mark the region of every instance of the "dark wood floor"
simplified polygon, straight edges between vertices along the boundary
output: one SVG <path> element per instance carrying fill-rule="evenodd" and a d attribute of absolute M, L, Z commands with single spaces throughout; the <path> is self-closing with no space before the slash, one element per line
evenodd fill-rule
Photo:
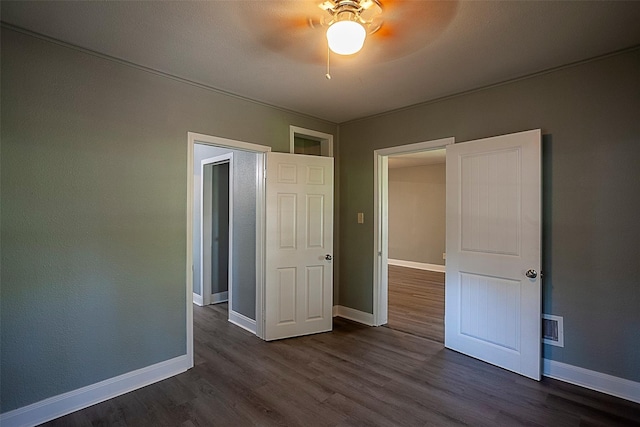
<path fill-rule="evenodd" d="M 227 322 L 226 304 L 194 308 L 195 367 L 185 373 L 50 422 L 47 426 L 277 426 L 449 426 L 453 425 L 498 426 L 640 426 L 640 405 L 553 380 L 533 381 L 446 349 L 434 341 L 391 329 L 366 327 L 346 320 L 335 319 L 333 332 L 268 343 Z"/>
<path fill-rule="evenodd" d="M 444 273 L 389 265 L 388 270 L 388 320 L 387 327 L 427 338 L 444 343 Z"/>

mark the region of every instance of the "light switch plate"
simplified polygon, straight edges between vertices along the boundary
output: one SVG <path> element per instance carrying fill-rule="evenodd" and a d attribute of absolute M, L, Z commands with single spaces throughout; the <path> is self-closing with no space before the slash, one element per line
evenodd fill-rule
<path fill-rule="evenodd" d="M 364 222 L 364 213 L 360 212 L 357 215 L 357 220 L 358 224 L 363 224 Z"/>

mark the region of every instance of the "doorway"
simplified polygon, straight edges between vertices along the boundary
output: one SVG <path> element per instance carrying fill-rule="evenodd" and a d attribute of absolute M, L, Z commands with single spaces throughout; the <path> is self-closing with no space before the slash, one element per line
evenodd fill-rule
<path fill-rule="evenodd" d="M 374 151 L 376 166 L 375 182 L 376 226 L 374 234 L 376 252 L 374 260 L 374 321 L 377 326 L 388 324 L 388 298 L 389 240 L 388 160 L 390 155 L 446 147 L 446 244 L 447 258 L 445 290 L 445 347 L 534 379 L 540 380 L 541 281 L 538 272 L 540 267 L 541 205 L 541 130 L 533 130 L 475 140 L 453 145 L 438 141 Z"/>
<path fill-rule="evenodd" d="M 232 167 L 234 171 L 230 178 L 235 184 L 230 196 L 236 206 L 233 224 L 230 237 L 233 248 L 231 255 L 235 262 L 229 270 L 229 321 L 261 337 L 263 323 L 255 321 L 262 318 L 263 308 L 264 252 L 264 179 L 265 153 L 271 151 L 271 147 L 190 132 L 188 132 L 187 159 L 187 223 L 186 266 L 187 298 L 186 305 L 187 355 L 193 367 L 193 304 L 204 304 L 200 279 L 200 197 L 200 166 L 203 159 L 234 153 Z M 242 268 L 243 264 L 236 252 L 244 253 L 251 268 Z M 238 185 L 245 185 L 251 187 L 250 191 L 239 190 Z M 245 213 L 241 219 L 237 212 Z"/>
<path fill-rule="evenodd" d="M 214 171 L 206 165 L 218 162 L 229 162 L 229 208 L 230 214 L 228 250 L 228 285 L 229 321 L 251 332 L 256 333 L 256 314 L 258 310 L 256 294 L 260 280 L 257 275 L 257 257 L 258 227 L 259 181 L 257 176 L 260 168 L 258 163 L 263 163 L 263 154 L 226 145 L 198 143 L 194 144 L 194 181 L 193 238 L 194 302 L 199 305 L 209 305 L 212 301 L 211 290 L 211 254 L 214 247 L 211 234 L 211 218 L 204 220 L 204 215 L 207 210 L 211 213 L 212 191 L 204 186 L 211 186 Z"/>
<path fill-rule="evenodd" d="M 387 327 L 444 343 L 444 319 L 446 224 L 446 152 L 443 148 L 413 153 L 389 155 L 388 162 L 388 319 Z"/>
<path fill-rule="evenodd" d="M 374 213 L 374 221 L 376 225 L 374 231 L 374 240 L 376 251 L 374 261 L 374 326 L 381 326 L 389 323 L 389 206 L 389 161 L 391 156 L 407 155 L 444 149 L 448 145 L 453 144 L 456 140 L 453 137 L 388 148 L 374 151 L 375 167 L 375 174 L 374 179 L 376 183 L 374 198 L 376 209 Z"/>
<path fill-rule="evenodd" d="M 266 192 L 267 184 L 266 159 L 271 147 L 195 133 L 188 132 L 187 159 L 187 245 L 186 270 L 187 293 L 186 316 L 187 340 L 187 357 L 193 367 L 193 303 L 199 304 L 198 297 L 202 297 L 202 284 L 199 280 L 200 220 L 200 188 L 199 167 L 201 160 L 233 152 L 233 159 L 231 163 L 233 188 L 230 192 L 233 224 L 230 228 L 230 239 L 233 250 L 231 254 L 232 264 L 229 270 L 229 321 L 265 340 L 266 304 L 265 291 L 268 287 L 267 272 L 279 274 L 281 278 L 286 278 L 282 270 L 277 271 L 272 264 L 268 270 L 265 261 L 268 254 L 266 226 L 267 217 Z M 272 180 L 277 178 L 281 183 L 298 182 L 302 185 L 320 186 L 333 183 L 333 159 L 322 156 L 287 154 L 291 160 L 270 174 Z M 322 247 L 323 253 L 321 264 L 331 266 L 332 252 L 325 249 L 332 247 L 332 228 L 320 223 L 319 218 L 333 218 L 333 204 L 315 194 L 299 198 L 311 208 L 304 222 L 319 223 L 319 227 L 307 227 L 297 234 L 311 240 L 310 246 Z M 320 317 L 331 320 L 332 287 L 327 285 L 328 297 L 322 299 L 322 315 L 318 311 L 319 304 L 306 306 L 311 309 L 307 320 L 314 320 Z M 332 269 L 315 265 L 304 271 L 310 275 L 332 277 Z M 331 154 L 332 136 L 317 132 L 310 136 L 319 139 L 327 154 Z M 250 257 L 243 262 L 235 255 L 242 245 Z M 320 163 L 329 162 L 331 167 L 302 164 L 313 159 Z M 317 302 L 317 290 L 314 286 L 309 301 Z M 272 213 L 283 207 L 283 203 L 270 206 Z M 243 213 L 246 223 L 236 223 Z M 289 194 L 280 198 L 282 203 L 291 198 Z M 324 237 L 315 231 L 324 230 L 329 234 Z M 286 217 L 296 223 L 297 215 Z M 249 191 L 238 188 L 242 185 L 248 185 Z M 312 254 L 317 265 L 318 254 Z M 291 175 L 295 170 L 300 170 L 300 174 Z M 303 333 L 317 333 L 319 329 Z"/>

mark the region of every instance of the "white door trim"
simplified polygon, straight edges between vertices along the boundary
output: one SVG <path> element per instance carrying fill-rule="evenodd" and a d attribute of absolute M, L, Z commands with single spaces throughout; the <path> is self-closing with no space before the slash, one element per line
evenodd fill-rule
<path fill-rule="evenodd" d="M 388 199 L 388 155 L 415 153 L 442 148 L 455 142 L 454 136 L 440 139 L 374 150 L 374 255 L 373 312 L 374 327 L 386 324 L 388 320 Z"/>
<path fill-rule="evenodd" d="M 229 310 L 230 316 L 232 309 L 232 291 L 233 239 L 233 153 L 227 153 L 222 155 L 202 160 L 200 166 L 200 179 L 201 201 L 204 201 L 205 191 L 205 165 L 229 164 L 229 174 L 228 178 L 229 192 L 229 202 L 228 247 L 228 273 L 227 296 L 229 304 Z M 210 272 L 207 276 L 204 269 L 205 247 L 206 243 L 210 244 L 209 239 L 205 239 L 205 230 L 204 213 L 205 215 L 204 203 L 200 203 L 200 237 L 200 279 L 203 301 L 203 305 L 208 305 L 214 302 L 218 302 L 222 300 L 222 296 L 218 294 L 218 301 L 214 301 L 215 298 L 210 291 L 205 292 L 204 284 L 211 282 Z"/>
<path fill-rule="evenodd" d="M 195 143 L 217 146 L 259 153 L 265 153 L 271 151 L 271 147 L 213 136 L 192 132 L 187 132 L 187 201 L 186 254 L 186 330 L 187 337 L 186 344 L 186 353 L 190 369 L 194 365 L 193 336 L 193 231 L 194 151 Z M 256 174 L 257 184 L 256 211 L 256 320 L 256 334 L 262 338 L 263 334 L 263 297 L 264 275 L 264 199 L 264 155 L 258 158 Z"/>

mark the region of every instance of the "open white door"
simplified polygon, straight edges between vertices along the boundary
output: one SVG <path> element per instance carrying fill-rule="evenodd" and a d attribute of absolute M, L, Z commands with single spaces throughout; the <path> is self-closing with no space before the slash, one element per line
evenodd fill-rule
<path fill-rule="evenodd" d="M 266 219 L 265 312 L 265 324 L 264 339 L 271 340 L 328 331 L 332 330 L 333 268 L 331 261 L 333 249 L 333 158 L 269 152 L 267 156 L 266 189 Z"/>
<path fill-rule="evenodd" d="M 447 219 L 445 306 L 445 346 L 449 348 L 534 379 L 540 380 L 541 277 L 541 133 L 539 129 L 525 132 L 472 141 L 448 146 L 446 163 Z"/>

